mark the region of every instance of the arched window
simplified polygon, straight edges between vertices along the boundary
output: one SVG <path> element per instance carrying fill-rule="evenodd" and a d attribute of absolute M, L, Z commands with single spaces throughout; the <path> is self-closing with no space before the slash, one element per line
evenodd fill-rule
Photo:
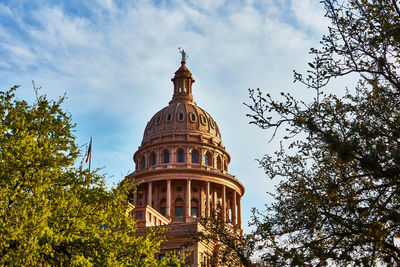
<path fill-rule="evenodd" d="M 183 200 L 181 198 L 177 198 L 175 201 L 175 216 L 178 217 L 182 217 L 183 215 Z"/>
<path fill-rule="evenodd" d="M 168 151 L 164 151 L 163 158 L 163 163 L 169 163 L 169 152 Z"/>
<path fill-rule="evenodd" d="M 197 150 L 193 150 L 191 154 L 192 154 L 192 163 L 199 163 L 198 151 Z"/>
<path fill-rule="evenodd" d="M 212 129 L 213 128 L 215 128 L 215 124 L 213 119 L 210 119 Z"/>
<path fill-rule="evenodd" d="M 192 199 L 191 202 L 191 216 L 194 217 L 198 217 L 198 201 L 196 199 Z"/>
<path fill-rule="evenodd" d="M 204 124 L 206 124 L 206 119 L 202 113 L 200 116 L 202 124 L 206 125 Z"/>
<path fill-rule="evenodd" d="M 180 163 L 184 162 L 184 154 L 182 150 L 179 150 L 177 153 L 177 162 L 181 162 Z"/>
<path fill-rule="evenodd" d="M 147 125 L 147 128 L 151 128 L 152 124 L 152 121 L 154 120 L 150 120 Z"/>
<path fill-rule="evenodd" d="M 190 119 L 193 123 L 194 122 L 196 121 L 196 117 L 194 113 L 190 113 Z"/>
<path fill-rule="evenodd" d="M 222 161 L 220 156 L 218 156 L 217 159 L 217 168 L 220 170 L 222 170 Z"/>
<path fill-rule="evenodd" d="M 160 213 L 164 216 L 166 216 L 166 199 L 162 199 L 160 202 Z"/>
<path fill-rule="evenodd" d="M 227 171 L 228 170 L 226 161 L 224 164 L 224 170 Z"/>
<path fill-rule="evenodd" d="M 212 163 L 212 157 L 210 153 L 208 151 L 205 156 L 205 164 L 206 166 L 210 166 L 214 165 Z"/>
<path fill-rule="evenodd" d="M 157 161 L 157 157 L 155 153 L 153 151 L 150 156 L 150 158 L 152 166 L 156 165 Z"/>

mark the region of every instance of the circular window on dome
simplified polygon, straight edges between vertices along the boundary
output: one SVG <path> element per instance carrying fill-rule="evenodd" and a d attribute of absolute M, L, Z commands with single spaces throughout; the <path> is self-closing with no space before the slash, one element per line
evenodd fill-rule
<path fill-rule="evenodd" d="M 183 188 L 181 186 L 177 186 L 176 189 L 177 192 L 182 192 Z"/>
<path fill-rule="evenodd" d="M 152 124 L 152 120 L 150 120 L 147 125 L 147 128 L 151 128 Z"/>
<path fill-rule="evenodd" d="M 171 121 L 172 115 L 170 114 L 167 115 L 167 120 L 168 122 Z"/>
<path fill-rule="evenodd" d="M 156 122 L 156 124 L 159 124 L 161 121 L 161 116 L 158 116 Z"/>
<path fill-rule="evenodd" d="M 196 121 L 196 117 L 194 113 L 190 113 L 190 118 L 192 122 L 195 122 Z"/>
<path fill-rule="evenodd" d="M 206 124 L 206 120 L 205 116 L 201 114 L 200 117 L 202 124 L 205 125 Z"/>
<path fill-rule="evenodd" d="M 181 122 L 184 118 L 184 115 L 185 114 L 181 113 L 179 115 L 179 119 Z"/>
<path fill-rule="evenodd" d="M 198 193 L 198 188 L 196 187 L 192 187 L 192 192 L 196 193 L 197 191 Z"/>
<path fill-rule="evenodd" d="M 215 123 L 211 118 L 210 120 L 212 128 L 215 128 Z"/>

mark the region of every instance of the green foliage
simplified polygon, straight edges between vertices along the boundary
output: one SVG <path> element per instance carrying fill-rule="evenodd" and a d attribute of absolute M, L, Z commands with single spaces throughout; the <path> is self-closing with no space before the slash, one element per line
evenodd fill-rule
<path fill-rule="evenodd" d="M 358 265 L 369 266 L 380 264 L 394 265 L 400 261 L 400 58 L 400 17 L 399 4 L 393 0 L 349 0 L 345 1 L 323 0 L 331 24 L 328 35 L 322 38 L 322 50 L 310 49 L 315 58 L 306 77 L 295 72 L 295 80 L 316 90 L 317 97 L 310 103 L 298 101 L 289 94 L 282 93 L 284 101 L 276 101 L 269 95 L 264 96 L 260 91 L 249 90 L 252 104 L 248 105 L 252 112 L 248 115 L 253 123 L 264 129 L 272 128 L 276 130 L 283 125 L 287 125 L 287 139 L 305 132 L 308 138 L 294 141 L 286 148 L 282 147 L 274 156 L 267 155 L 259 161 L 269 177 L 281 176 L 286 178 L 278 185 L 274 204 L 267 206 L 267 212 L 254 211 L 252 223 L 255 227 L 251 240 L 263 250 L 263 259 L 275 265 L 291 265 L 295 266 L 314 265 L 318 266 L 334 264 L 338 266 Z M 332 79 L 350 74 L 357 73 L 361 76 L 357 86 L 342 97 L 324 93 L 322 89 Z"/>
<path fill-rule="evenodd" d="M 49 100 L 35 89 L 37 97 L 32 105 L 15 97 L 17 86 L 5 92 L 0 93 L 0 265 L 73 265 L 90 266 L 94 265 L 111 266 L 129 265 L 142 266 L 180 266 L 183 260 L 172 254 L 160 261 L 154 259 L 154 253 L 158 253 L 160 244 L 163 239 L 160 230 L 151 229 L 138 236 L 135 222 L 127 213 L 126 198 L 128 191 L 133 189 L 126 185 L 122 185 L 118 188 L 109 190 L 105 187 L 104 178 L 95 171 L 89 172 L 81 163 L 74 166 L 80 154 L 75 138 L 72 133 L 75 125 L 71 121 L 71 116 L 62 110 L 63 97 L 56 101 Z"/>
<path fill-rule="evenodd" d="M 239 225 L 233 225 L 223 219 L 220 211 L 216 211 L 212 216 L 200 218 L 199 222 L 203 230 L 198 232 L 192 233 L 192 237 L 195 242 L 201 242 L 209 246 L 215 248 L 209 251 L 206 251 L 204 256 L 210 266 L 230 266 L 234 267 L 251 266 L 250 258 L 252 249 L 248 246 L 246 246 L 246 240 Z M 202 264 L 206 267 L 205 263 Z"/>

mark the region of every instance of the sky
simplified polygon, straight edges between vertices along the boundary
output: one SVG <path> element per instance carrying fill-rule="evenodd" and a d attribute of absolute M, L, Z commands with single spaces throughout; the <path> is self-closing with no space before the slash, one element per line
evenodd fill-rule
<path fill-rule="evenodd" d="M 73 121 L 77 124 L 75 134 L 83 150 L 93 136 L 92 167 L 101 169 L 109 186 L 115 186 L 135 168 L 132 157 L 140 144 L 147 121 L 171 100 L 173 91 L 171 79 L 180 65 L 180 54 L 177 47 L 182 47 L 188 54 L 187 66 L 194 76 L 193 95 L 197 105 L 209 112 L 218 124 L 222 137 L 222 141 L 231 157 L 229 172 L 235 175 L 244 184 L 246 191 L 242 201 L 243 226 L 246 231 L 253 207 L 263 210 L 265 204 L 273 200 L 266 192 L 273 192 L 277 181 L 270 179 L 259 166 L 256 160 L 277 150 L 282 137 L 280 131 L 272 142 L 268 142 L 272 135 L 272 130 L 262 130 L 250 124 L 246 115 L 249 111 L 243 102 L 249 103 L 248 88 L 260 88 L 279 100 L 280 92 L 288 92 L 301 100 L 312 101 L 315 93 L 293 81 L 293 69 L 305 73 L 308 62 L 312 60 L 308 52 L 311 47 L 318 47 L 323 34 L 327 33 L 328 22 L 324 17 L 323 7 L 316 0 L 242 0 L 207 0 L 123 1 L 103 0 L 91 1 L 69 0 L 64 1 L 0 0 L 0 90 L 6 90 L 15 85 L 21 86 L 17 93 L 18 97 L 29 100 L 34 99 L 33 80 L 42 93 L 54 99 L 66 94 L 65 109 L 72 114 Z"/>

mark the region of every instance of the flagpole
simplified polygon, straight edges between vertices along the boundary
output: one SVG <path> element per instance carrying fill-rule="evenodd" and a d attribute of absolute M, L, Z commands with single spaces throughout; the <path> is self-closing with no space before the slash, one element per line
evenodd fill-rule
<path fill-rule="evenodd" d="M 91 158 L 92 142 L 92 138 L 91 136 L 87 152 L 85 163 L 87 164 L 88 160 L 89 162 L 89 171 L 90 173 L 91 165 Z"/>
<path fill-rule="evenodd" d="M 91 154 L 92 154 L 90 150 L 89 159 L 89 173 L 91 169 Z M 90 148 L 92 145 L 92 136 L 90 142 Z"/>

